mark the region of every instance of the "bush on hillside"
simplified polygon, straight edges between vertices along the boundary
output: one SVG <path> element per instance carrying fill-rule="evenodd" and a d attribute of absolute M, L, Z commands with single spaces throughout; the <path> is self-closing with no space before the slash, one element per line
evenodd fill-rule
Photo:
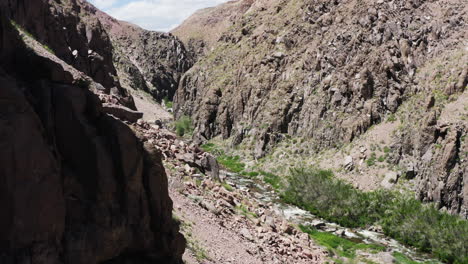
<path fill-rule="evenodd" d="M 412 197 L 385 190 L 365 193 L 355 189 L 350 185 L 333 177 L 332 171 L 313 169 L 295 169 L 291 171 L 291 175 L 288 180 L 289 184 L 282 196 L 285 201 L 299 206 L 321 217 L 347 227 L 354 227 L 381 224 L 386 234 L 410 246 L 414 246 L 423 251 L 432 253 L 441 260 L 448 263 L 468 263 L 468 221 L 460 219 L 459 217 L 440 212 L 434 205 L 424 204 Z"/>
<path fill-rule="evenodd" d="M 192 122 L 189 116 L 182 116 L 182 117 L 178 119 L 175 123 L 175 129 L 178 136 L 183 136 L 186 134 L 192 133 L 193 131 Z"/>

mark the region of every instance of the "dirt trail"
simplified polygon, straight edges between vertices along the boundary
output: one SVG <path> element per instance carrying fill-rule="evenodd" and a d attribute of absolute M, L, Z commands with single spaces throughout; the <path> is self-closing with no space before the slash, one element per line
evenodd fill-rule
<path fill-rule="evenodd" d="M 182 231 L 188 242 L 188 246 L 183 260 L 188 264 L 201 263 L 289 263 L 293 264 L 308 263 L 324 263 L 327 255 L 325 251 L 311 242 L 307 234 L 298 231 L 283 219 L 269 210 L 267 205 L 256 203 L 255 199 L 242 191 L 238 190 L 227 189 L 220 184 L 206 179 L 198 185 L 191 180 L 180 182 L 176 176 L 171 176 L 170 195 L 174 202 L 174 214 L 181 220 Z"/>
<path fill-rule="evenodd" d="M 181 218 L 185 225 L 191 225 L 183 228 L 184 234 L 190 243 L 196 243 L 196 246 L 200 252 L 195 252 L 191 249 L 187 249 L 184 255 L 184 260 L 186 264 L 205 263 L 264 263 L 260 258 L 249 253 L 255 249 L 255 245 L 245 239 L 237 233 L 222 226 L 214 214 L 193 203 L 193 201 L 173 190 L 171 190 L 171 197 L 174 203 L 174 207 L 177 215 Z M 203 251 L 206 255 L 207 260 L 201 255 Z"/>

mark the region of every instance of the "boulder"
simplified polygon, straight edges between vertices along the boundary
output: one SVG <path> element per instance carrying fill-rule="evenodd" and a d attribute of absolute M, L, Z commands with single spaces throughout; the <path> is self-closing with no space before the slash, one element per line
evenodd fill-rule
<path fill-rule="evenodd" d="M 321 229 L 325 227 L 326 227 L 326 223 L 324 221 L 318 220 L 312 220 L 314 221 L 310 222 L 310 226 L 315 227 L 313 228 Z"/>
<path fill-rule="evenodd" d="M 102 108 L 105 113 L 110 114 L 122 120 L 132 122 L 130 123 L 135 123 L 140 119 L 143 117 L 143 113 L 136 111 L 130 109 L 124 106 L 112 104 L 109 104 L 105 103 Z"/>
<path fill-rule="evenodd" d="M 381 186 L 384 188 L 389 189 L 393 187 L 397 182 L 399 177 L 399 174 L 395 172 L 389 172 L 385 174 L 385 177 L 381 183 Z"/>
<path fill-rule="evenodd" d="M 209 154 L 206 154 L 201 160 L 201 166 L 203 170 L 204 171 L 209 174 L 212 180 L 220 181 L 219 172 L 219 165 L 216 159 L 213 155 Z"/>
<path fill-rule="evenodd" d="M 351 156 L 346 156 L 344 160 L 343 165 L 344 169 L 350 171 L 354 169 L 354 164 L 353 157 Z"/>
<path fill-rule="evenodd" d="M 216 215 L 219 215 L 220 212 L 211 202 L 203 200 L 200 202 L 200 206 L 212 213 Z"/>
<path fill-rule="evenodd" d="M 254 239 L 250 232 L 247 228 L 243 227 L 239 232 L 243 237 L 250 241 L 254 241 Z"/>

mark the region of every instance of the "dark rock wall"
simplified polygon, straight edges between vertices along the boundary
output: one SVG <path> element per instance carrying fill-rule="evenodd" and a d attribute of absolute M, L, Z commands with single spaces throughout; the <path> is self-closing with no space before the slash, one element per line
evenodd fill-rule
<path fill-rule="evenodd" d="M 129 126 L 102 112 L 100 99 L 86 88 L 64 78 L 57 81 L 57 75 L 72 75 L 49 58 L 40 56 L 22 43 L 2 7 L 0 26 L 0 203 L 2 210 L 0 217 L 0 263 L 10 264 L 23 263 L 179 263 L 185 246 L 184 238 L 178 231 L 178 224 L 172 219 L 172 203 L 168 194 L 166 174 L 162 165 L 160 153 L 150 146 L 142 143 Z"/>
<path fill-rule="evenodd" d="M 34 1 L 12 0 L 7 0 L 0 2 L 0 7 L 21 27 L 33 36 L 37 40 L 49 48 L 58 57 L 70 65 L 81 71 L 103 86 L 107 93 L 117 94 L 124 99 L 126 106 L 135 109 L 133 100 L 121 86 L 117 76 L 117 72 L 113 64 L 113 51 L 112 44 L 107 32 L 105 31 L 98 18 L 92 15 L 90 6 L 85 2 L 74 0 L 44 0 Z"/>
<path fill-rule="evenodd" d="M 156 99 L 160 101 L 165 98 L 172 100 L 179 85 L 180 78 L 193 64 L 193 60 L 191 52 L 187 51 L 183 43 L 170 33 L 163 33 L 144 30 L 133 25 L 123 24 L 120 22 L 114 22 L 105 24 L 111 33 L 111 37 L 115 50 L 114 64 L 116 65 L 117 71 L 124 87 L 135 90 L 142 90 L 149 93 Z M 123 27 L 123 29 L 118 30 L 114 27 Z"/>

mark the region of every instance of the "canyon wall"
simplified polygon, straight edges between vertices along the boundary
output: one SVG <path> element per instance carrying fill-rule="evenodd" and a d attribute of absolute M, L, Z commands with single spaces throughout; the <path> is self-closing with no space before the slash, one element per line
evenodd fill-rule
<path fill-rule="evenodd" d="M 290 137 L 304 138 L 313 154 L 330 149 L 338 149 L 357 140 L 371 128 L 400 115 L 401 127 L 392 135 L 393 165 L 401 167 L 403 173 L 416 178 L 420 199 L 439 202 L 440 207 L 468 217 L 467 196 L 466 155 L 467 103 L 459 98 L 466 98 L 467 72 L 467 6 L 461 1 L 333 1 L 311 0 L 267 1 L 258 0 L 221 34 L 212 51 L 200 59 L 182 78 L 175 100 L 176 116 L 191 115 L 195 127 L 194 140 L 204 142 L 218 136 L 232 140 L 234 145 L 242 144 L 251 150 L 252 158 L 259 159 L 271 152 L 278 143 Z M 400 107 L 405 104 L 412 104 L 417 108 Z"/>
<path fill-rule="evenodd" d="M 132 130 L 132 123 L 124 118 L 134 113 L 132 99 L 119 83 L 113 63 L 112 43 L 98 19 L 80 15 L 82 1 L 8 1 L 0 2 L 0 204 L 3 209 L 0 219 L 0 263 L 180 263 L 185 247 L 185 240 L 179 232 L 179 223 L 172 218 L 172 202 L 168 194 L 168 184 L 160 153 Z M 117 106 L 124 115 L 108 113 Z"/>

